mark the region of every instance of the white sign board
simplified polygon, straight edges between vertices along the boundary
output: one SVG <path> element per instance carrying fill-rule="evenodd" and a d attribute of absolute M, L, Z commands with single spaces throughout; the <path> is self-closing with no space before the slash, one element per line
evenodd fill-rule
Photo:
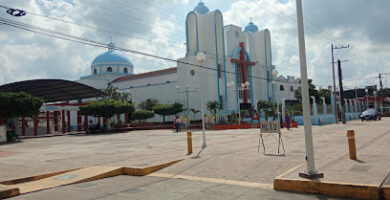
<path fill-rule="evenodd" d="M 280 122 L 278 121 L 261 121 L 260 124 L 261 133 L 280 133 Z"/>

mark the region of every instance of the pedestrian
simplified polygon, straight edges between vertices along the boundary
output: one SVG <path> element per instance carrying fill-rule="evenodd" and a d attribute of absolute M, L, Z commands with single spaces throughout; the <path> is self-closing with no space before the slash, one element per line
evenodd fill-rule
<path fill-rule="evenodd" d="M 177 132 L 181 132 L 181 128 L 182 120 L 179 116 L 176 121 L 177 127 Z"/>
<path fill-rule="evenodd" d="M 285 116 L 285 118 L 287 130 L 289 130 L 290 126 L 290 117 L 288 113 L 286 111 Z"/>
<path fill-rule="evenodd" d="M 178 124 L 178 117 L 179 116 L 175 115 L 174 120 L 174 126 L 177 133 L 179 129 Z"/>

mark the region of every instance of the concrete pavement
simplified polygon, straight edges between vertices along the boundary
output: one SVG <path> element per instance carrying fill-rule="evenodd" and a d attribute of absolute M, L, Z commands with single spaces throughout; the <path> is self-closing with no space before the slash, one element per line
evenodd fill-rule
<path fill-rule="evenodd" d="M 98 198 L 106 198 L 117 199 L 133 197 L 143 197 L 140 199 L 153 199 L 153 194 L 171 199 L 193 198 L 212 199 L 233 198 L 240 199 L 261 196 L 265 199 L 300 199 L 325 198 L 309 195 L 285 193 L 272 190 L 273 182 L 276 177 L 296 178 L 298 173 L 305 169 L 304 161 L 305 153 L 304 147 L 303 128 L 288 130 L 283 130 L 283 139 L 286 151 L 286 156 L 267 156 L 257 152 L 259 133 L 259 129 L 216 131 L 207 131 L 207 138 L 208 148 L 201 150 L 201 132 L 193 132 L 193 138 L 194 154 L 186 155 L 186 133 L 173 134 L 170 130 L 136 131 L 126 133 L 89 136 L 70 136 L 24 140 L 20 143 L 0 146 L 0 152 L 8 152 L 0 155 L 0 180 L 6 180 L 73 168 L 99 165 L 122 166 L 144 166 L 184 158 L 185 160 L 146 177 L 136 177 L 120 176 L 83 184 L 99 184 L 99 191 L 94 187 L 84 186 L 85 193 L 97 193 L 107 195 Z M 350 122 L 346 125 L 313 126 L 316 165 L 318 170 L 324 172 L 326 181 L 343 182 L 363 184 L 377 184 L 384 180 L 390 168 L 389 146 L 390 140 L 390 119 L 384 117 L 382 121 L 363 122 L 357 121 Z M 69 192 L 79 185 L 55 188 L 45 191 L 20 196 L 16 199 L 32 199 L 38 195 L 40 200 L 62 194 L 73 199 L 95 199 L 87 195 Z M 357 145 L 358 161 L 349 160 L 346 133 L 349 129 L 355 130 Z M 265 141 L 268 151 L 276 152 L 277 144 L 273 136 L 266 136 Z M 142 191 L 134 190 L 133 182 L 140 183 L 154 183 L 150 186 L 141 187 Z M 106 185 L 115 185 L 124 191 L 118 191 Z M 149 190 L 162 191 L 150 194 Z"/>

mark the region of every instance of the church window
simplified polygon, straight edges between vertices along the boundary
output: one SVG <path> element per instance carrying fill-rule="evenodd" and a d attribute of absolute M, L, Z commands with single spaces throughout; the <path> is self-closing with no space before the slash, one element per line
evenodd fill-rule
<path fill-rule="evenodd" d="M 97 74 L 97 69 L 94 69 L 93 72 L 95 74 Z"/>
<path fill-rule="evenodd" d="M 128 69 L 126 68 L 124 68 L 123 71 L 124 73 L 128 73 Z"/>
<path fill-rule="evenodd" d="M 294 87 L 292 86 L 290 86 L 290 91 L 293 92 L 294 91 Z"/>
<path fill-rule="evenodd" d="M 112 67 L 108 67 L 106 71 L 108 72 L 112 72 Z"/>
<path fill-rule="evenodd" d="M 282 85 L 280 85 L 280 91 L 284 91 L 284 86 Z"/>

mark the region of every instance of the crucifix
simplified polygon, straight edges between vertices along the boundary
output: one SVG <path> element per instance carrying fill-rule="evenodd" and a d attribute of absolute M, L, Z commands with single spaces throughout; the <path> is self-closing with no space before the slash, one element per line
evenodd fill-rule
<path fill-rule="evenodd" d="M 240 42 L 239 45 L 241 49 L 240 51 L 240 55 L 239 59 L 237 59 L 231 58 L 231 62 L 234 63 L 236 63 L 239 67 L 240 65 L 241 71 L 241 77 L 242 83 L 244 83 L 248 80 L 246 80 L 246 75 L 247 67 L 252 66 L 250 65 L 255 65 L 255 62 L 246 61 L 246 57 L 244 43 L 242 42 Z M 247 103 L 247 90 L 243 90 L 243 102 L 246 103 Z"/>

